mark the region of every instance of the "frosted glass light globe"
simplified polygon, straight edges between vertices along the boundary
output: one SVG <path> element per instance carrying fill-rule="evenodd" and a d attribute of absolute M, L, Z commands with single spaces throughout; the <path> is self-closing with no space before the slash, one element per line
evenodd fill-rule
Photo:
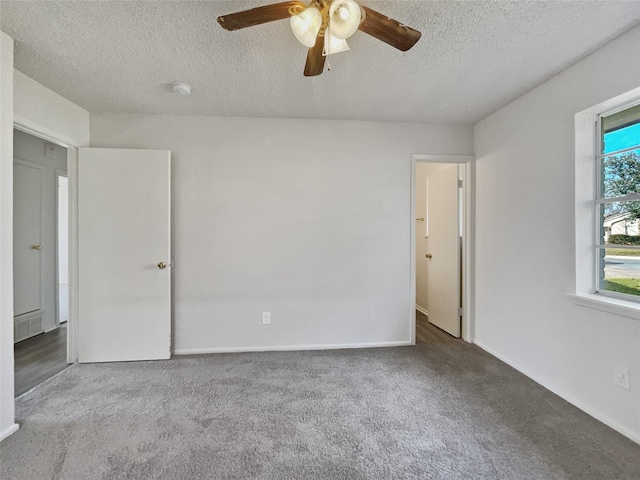
<path fill-rule="evenodd" d="M 315 7 L 309 7 L 299 14 L 291 17 L 290 23 L 292 30 L 298 41 L 307 47 L 310 48 L 314 46 L 316 42 L 316 38 L 322 25 L 322 13 Z"/>
<path fill-rule="evenodd" d="M 352 0 L 334 0 L 329 10 L 329 25 L 335 38 L 346 39 L 350 37 L 357 31 L 362 19 L 362 13 L 358 4 Z"/>

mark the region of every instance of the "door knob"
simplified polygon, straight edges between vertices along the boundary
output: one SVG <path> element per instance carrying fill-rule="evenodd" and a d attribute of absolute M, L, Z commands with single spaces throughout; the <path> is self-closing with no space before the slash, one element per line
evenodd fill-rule
<path fill-rule="evenodd" d="M 32 248 L 32 250 L 38 251 L 42 250 L 42 246 L 40 245 L 33 245 Z"/>
<path fill-rule="evenodd" d="M 431 259 L 432 258 L 432 254 L 426 254 L 425 256 L 427 259 Z"/>
<path fill-rule="evenodd" d="M 157 268 L 163 270 L 161 269 L 165 269 L 167 266 L 168 265 L 164 262 L 160 262 L 157 264 Z"/>

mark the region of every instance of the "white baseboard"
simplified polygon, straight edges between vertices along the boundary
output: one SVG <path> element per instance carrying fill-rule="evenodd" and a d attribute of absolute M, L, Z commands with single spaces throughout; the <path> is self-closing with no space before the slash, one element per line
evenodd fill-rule
<path fill-rule="evenodd" d="M 14 433 L 19 429 L 19 425 L 15 423 L 14 424 L 7 428 L 3 431 L 0 434 L 0 442 Z"/>
<path fill-rule="evenodd" d="M 427 316 L 429 315 L 427 309 L 424 308 L 416 304 L 416 310 L 417 310 Z"/>
<path fill-rule="evenodd" d="M 230 353 L 263 352 L 274 351 L 295 351 L 318 350 L 330 350 L 347 349 L 370 348 L 409 346 L 413 344 L 408 340 L 406 341 L 381 342 L 354 344 L 332 344 L 310 345 L 263 346 L 231 347 L 183 349 L 174 349 L 173 355 L 194 355 L 199 354 Z"/>
<path fill-rule="evenodd" d="M 535 375 L 531 374 L 526 370 L 489 347 L 478 341 L 474 341 L 475 344 L 487 352 L 531 379 L 553 393 L 559 396 L 581 410 L 635 442 L 640 444 L 640 434 L 631 430 L 585 404 L 580 400 L 564 393 L 554 386 L 550 385 Z"/>

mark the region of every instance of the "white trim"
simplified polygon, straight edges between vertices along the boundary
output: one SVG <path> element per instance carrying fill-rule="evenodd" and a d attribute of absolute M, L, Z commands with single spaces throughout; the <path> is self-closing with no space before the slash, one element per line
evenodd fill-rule
<path fill-rule="evenodd" d="M 69 251 L 68 258 L 68 264 L 69 268 L 68 277 L 68 304 L 67 363 L 74 363 L 78 362 L 79 352 L 79 327 L 78 304 L 78 195 L 78 149 L 73 147 L 69 147 L 67 159 L 67 173 L 69 193 L 68 244 Z"/>
<path fill-rule="evenodd" d="M 475 333 L 475 307 L 474 303 L 475 293 L 474 275 L 475 269 L 475 215 L 475 155 L 450 155 L 412 154 L 410 161 L 410 175 L 411 181 L 410 204 L 410 315 L 409 321 L 411 342 L 415 345 L 415 331 L 416 325 L 415 312 L 417 307 L 416 302 L 416 227 L 415 223 L 416 211 L 416 163 L 422 162 L 462 164 L 464 168 L 464 182 L 463 186 L 464 200 L 463 265 L 463 298 L 462 305 L 463 309 L 461 334 L 463 340 L 473 344 Z"/>
<path fill-rule="evenodd" d="M 416 223 L 414 219 L 416 218 L 416 164 L 417 160 L 413 154 L 410 161 L 410 214 L 409 218 L 410 230 L 410 290 L 409 295 L 410 303 L 409 307 L 410 311 L 409 322 L 409 337 L 412 345 L 416 345 L 416 277 L 417 273 L 416 266 Z"/>
<path fill-rule="evenodd" d="M 481 342 L 475 341 L 474 343 L 485 351 L 518 371 L 543 387 L 562 398 L 589 415 L 635 442 L 640 444 L 640 433 L 631 430 L 605 415 L 600 412 L 593 409 L 585 404 L 580 400 L 563 392 L 558 388 L 549 384 L 541 378 L 531 374 L 527 370 L 522 368 L 518 365 Z"/>
<path fill-rule="evenodd" d="M 606 157 L 619 155 L 625 153 L 632 151 L 640 150 L 640 145 L 636 144 L 634 146 L 628 147 L 615 151 L 605 153 L 601 153 L 602 149 L 600 147 L 598 150 L 598 159 L 601 160 L 606 158 Z M 640 106 L 640 104 L 635 104 L 627 108 L 632 108 Z M 601 131 L 602 126 L 599 126 L 598 131 Z M 603 113 L 600 118 L 607 115 Z"/>
<path fill-rule="evenodd" d="M 630 201 L 636 201 L 640 199 L 640 194 L 636 193 L 632 193 L 623 196 L 615 197 L 597 197 L 595 200 L 596 205 L 600 205 L 610 203 L 618 203 Z M 637 145 L 634 150 L 640 149 Z"/>
<path fill-rule="evenodd" d="M 412 158 L 417 162 L 447 163 L 456 164 L 465 164 L 471 162 L 475 159 L 475 155 L 453 155 L 439 154 L 435 155 L 429 154 L 412 154 Z"/>
<path fill-rule="evenodd" d="M 638 303 L 597 294 L 579 294 L 567 293 L 566 295 L 572 300 L 575 305 L 588 308 L 636 320 L 640 320 L 640 306 Z"/>
<path fill-rule="evenodd" d="M 15 422 L 14 424 L 7 428 L 3 431 L 0 434 L 0 441 L 4 440 L 5 439 L 14 433 L 19 429 L 19 425 Z"/>
<path fill-rule="evenodd" d="M 325 344 L 270 346 L 223 347 L 215 348 L 210 348 L 178 349 L 174 350 L 173 355 L 195 355 L 201 354 L 234 353 L 264 352 L 279 351 L 298 351 L 321 350 L 357 349 L 368 348 L 395 347 L 411 346 L 415 342 L 407 341 L 395 341 L 391 342 L 377 342 L 354 344 Z"/>
<path fill-rule="evenodd" d="M 60 265 L 59 228 L 59 195 L 60 191 L 59 184 L 59 177 L 63 177 L 68 179 L 68 175 L 67 170 L 56 168 L 54 172 L 55 183 L 54 187 L 55 197 L 54 219 L 55 231 L 54 237 L 55 259 L 54 269 L 55 271 L 55 320 L 56 326 L 61 326 L 60 311 L 60 285 L 59 280 L 60 276 Z"/>
<path fill-rule="evenodd" d="M 428 310 L 422 307 L 416 303 L 416 305 L 415 309 L 420 312 L 427 316 L 428 316 Z"/>
<path fill-rule="evenodd" d="M 49 142 L 59 145 L 66 148 L 80 146 L 74 139 L 63 134 L 59 133 L 19 115 L 14 114 L 14 128 L 42 139 Z"/>

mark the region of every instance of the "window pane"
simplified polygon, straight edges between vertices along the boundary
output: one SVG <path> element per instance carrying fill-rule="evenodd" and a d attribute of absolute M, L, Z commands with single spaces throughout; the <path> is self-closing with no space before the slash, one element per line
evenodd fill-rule
<path fill-rule="evenodd" d="M 600 211 L 601 215 L 599 244 L 627 246 L 640 246 L 640 201 L 628 201 L 622 202 L 605 203 L 601 205 Z"/>
<path fill-rule="evenodd" d="M 632 193 L 640 193 L 640 149 L 638 149 L 615 155 L 610 155 L 603 158 L 603 176 L 602 180 L 603 184 L 602 189 L 603 197 L 607 198 L 623 196 Z"/>
<path fill-rule="evenodd" d="M 615 130 L 604 134 L 603 145 L 603 152 L 604 154 L 632 147 L 640 144 L 640 123 L 636 123 L 636 124 Z"/>
<path fill-rule="evenodd" d="M 640 251 L 611 251 L 607 247 L 605 255 L 605 249 L 600 249 L 600 253 L 599 258 L 600 262 L 599 289 L 612 292 L 628 294 L 636 296 L 640 296 Z"/>

